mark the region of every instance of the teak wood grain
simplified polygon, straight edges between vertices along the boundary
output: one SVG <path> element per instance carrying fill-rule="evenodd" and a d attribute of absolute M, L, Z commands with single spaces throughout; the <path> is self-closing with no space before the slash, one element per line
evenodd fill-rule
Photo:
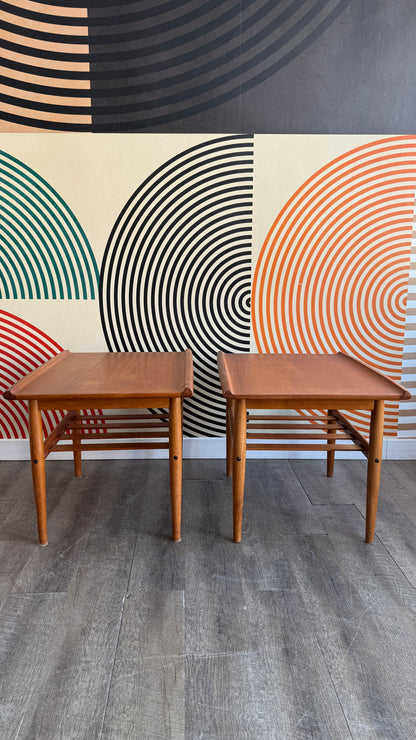
<path fill-rule="evenodd" d="M 385 400 L 405 400 L 411 398 L 410 391 L 357 359 L 340 352 L 334 355 L 280 354 L 229 354 L 218 352 L 218 367 L 222 390 L 226 399 L 227 475 L 233 475 L 233 538 L 236 543 L 241 541 L 246 450 L 327 451 L 327 477 L 333 477 L 335 451 L 361 451 L 368 458 L 367 491 L 366 542 L 373 542 L 375 529 L 382 451 Z M 321 415 L 311 414 L 309 432 L 304 431 L 304 424 L 292 423 L 297 418 L 279 415 L 251 416 L 248 410 L 253 409 L 326 409 Z M 370 438 L 368 442 L 338 410 L 371 410 Z"/>
<path fill-rule="evenodd" d="M 49 403 L 55 400 L 60 402 L 64 399 L 81 400 L 107 399 L 112 402 L 120 399 L 135 398 L 191 396 L 193 391 L 192 355 L 190 349 L 184 352 L 126 353 L 72 353 L 64 351 L 25 377 L 10 388 L 4 394 L 7 399 L 44 400 Z"/>
<path fill-rule="evenodd" d="M 229 354 L 218 352 L 218 365 L 223 394 L 227 398 L 239 398 L 265 400 L 273 399 L 282 401 L 303 398 L 311 401 L 329 399 L 346 401 L 351 400 L 377 399 L 386 400 L 408 399 L 412 397 L 407 389 L 366 365 L 362 362 L 341 352 L 333 355 L 323 354 L 255 354 L 243 353 Z"/>
<path fill-rule="evenodd" d="M 25 400 L 29 402 L 29 419 L 32 473 L 40 544 L 47 545 L 47 527 L 45 459 L 52 450 L 73 451 L 75 476 L 81 477 L 81 457 L 84 450 L 169 449 L 171 492 L 172 533 L 175 542 L 181 538 L 182 437 L 183 398 L 193 394 L 193 368 L 191 351 L 151 353 L 72 353 L 65 350 L 9 388 L 3 395 L 10 400 Z M 90 417 L 81 415 L 80 408 L 111 409 L 166 408 L 169 413 L 124 415 L 94 414 Z M 47 438 L 43 440 L 41 410 L 70 410 Z"/>

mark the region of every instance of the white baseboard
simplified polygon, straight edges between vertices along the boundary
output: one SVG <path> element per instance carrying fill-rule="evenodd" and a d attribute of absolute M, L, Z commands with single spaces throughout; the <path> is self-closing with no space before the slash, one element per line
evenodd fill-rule
<path fill-rule="evenodd" d="M 185 438 L 183 455 L 187 459 L 225 459 L 225 438 L 215 438 Z M 385 438 L 383 445 L 383 459 L 392 460 L 399 460 L 416 459 L 416 438 Z M 99 451 L 83 452 L 83 459 L 146 459 L 167 458 L 168 450 L 133 450 L 107 451 Z M 0 440 L 0 460 L 30 460 L 29 440 Z M 247 458 L 309 459 L 325 459 L 326 452 L 295 451 L 291 452 L 265 451 L 251 451 L 247 453 Z M 52 452 L 48 458 L 57 460 L 72 459 L 72 454 L 68 452 Z M 362 453 L 338 452 L 337 459 L 362 459 Z"/>
<path fill-rule="evenodd" d="M 411 460 L 416 459 L 416 437 L 411 438 L 388 438 L 384 440 L 383 449 L 383 456 L 385 459 L 396 460 Z"/>

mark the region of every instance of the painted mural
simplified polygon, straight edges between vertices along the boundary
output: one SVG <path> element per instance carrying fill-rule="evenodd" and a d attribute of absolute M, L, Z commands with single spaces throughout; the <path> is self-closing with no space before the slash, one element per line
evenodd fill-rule
<path fill-rule="evenodd" d="M 64 347 L 76 351 L 141 351 L 193 349 L 196 393 L 186 404 L 183 427 L 187 436 L 223 436 L 224 408 L 216 367 L 216 352 L 347 352 L 416 389 L 416 245 L 414 221 L 416 190 L 416 99 L 409 92 L 414 87 L 416 15 L 413 0 L 243 0 L 203 0 L 45 3 L 28 0 L 0 1 L 2 53 L 2 104 L 0 118 L 0 344 L 2 389 Z M 416 438 L 416 402 L 387 406 L 385 434 L 392 437 Z M 28 437 L 27 409 L 0 400 L 0 438 L 13 439 Z M 369 420 L 364 413 L 353 415 L 354 422 L 365 434 Z"/>
<path fill-rule="evenodd" d="M 366 137 L 355 147 L 356 137 L 318 137 L 310 154 L 310 138 L 246 136 L 197 137 L 191 148 L 186 135 L 162 141 L 159 136 L 136 135 L 128 147 L 123 135 L 94 138 L 76 134 L 69 138 L 42 136 L 40 150 L 33 152 L 31 135 L 6 136 L 10 151 L 3 153 L 1 197 L 6 228 L 2 244 L 2 294 L 9 318 L 14 315 L 15 326 L 8 359 L 21 325 L 23 337 L 29 322 L 52 341 L 73 350 L 147 351 L 193 349 L 195 369 L 195 396 L 186 403 L 184 429 L 189 436 L 220 436 L 224 434 L 224 405 L 215 362 L 218 349 L 233 352 L 349 352 L 399 381 L 413 360 L 413 345 L 405 344 L 409 317 L 406 312 L 411 261 L 416 179 L 416 137 Z M 10 404 L 2 402 L 3 434 L 27 435 L 27 426 L 12 425 Z M 399 407 L 387 406 L 385 435 L 397 435 Z M 412 414 L 403 416 L 408 436 L 415 432 Z M 363 413 L 353 420 L 366 432 L 369 420 Z M 78 218 L 61 193 L 61 186 L 80 212 Z M 45 150 L 49 150 L 47 177 L 42 173 Z M 116 192 L 112 210 L 101 207 Z M 293 164 L 304 148 L 302 168 Z M 91 175 L 79 182 L 81 168 Z M 88 328 L 74 333 L 74 323 Z M 32 354 L 32 367 L 40 362 L 36 354 Z M 105 158 L 111 140 L 112 157 Z M 326 162 L 329 151 L 337 154 Z M 71 160 L 73 176 L 67 171 Z"/>
<path fill-rule="evenodd" d="M 63 348 L 56 342 L 36 327 L 8 312 L 0 310 L 0 348 L 2 365 L 0 379 L 0 391 L 2 395 L 5 390 L 21 378 L 52 357 L 60 353 Z M 24 400 L 8 405 L 2 397 L 0 411 L 0 437 L 4 439 L 28 438 L 29 434 L 28 411 L 28 405 Z M 43 423 L 45 436 L 51 433 L 64 415 L 62 411 L 48 411 L 43 416 Z"/>
<path fill-rule="evenodd" d="M 416 136 L 378 140 L 353 149 L 327 163 L 303 183 L 289 199 L 272 224 L 262 248 L 255 270 L 253 282 L 253 330 L 258 351 L 280 353 L 331 353 L 342 351 L 357 357 L 377 370 L 400 382 L 401 378 L 415 199 L 416 166 Z M 398 422 L 399 404 L 386 403 L 385 434 L 395 434 Z M 368 432 L 369 416 L 366 411 L 353 417 L 356 427 Z"/>
<path fill-rule="evenodd" d="M 224 432 L 224 412 L 216 361 L 219 348 L 232 352 L 242 352 L 250 350 L 250 306 L 253 180 L 253 138 L 231 136 L 204 142 L 182 152 L 153 173 L 135 192 L 124 207 L 110 235 L 102 263 L 100 282 L 100 304 L 102 325 L 108 349 L 112 351 L 168 351 L 192 348 L 194 360 L 194 395 L 184 407 L 184 432 L 208 435 Z"/>
<path fill-rule="evenodd" d="M 94 132 L 331 133 L 413 133 L 416 103 L 413 97 L 415 17 L 413 0 L 219 0 L 133 0 L 97 2 L 68 1 L 59 3 L 10 0 L 0 2 L 3 31 L 3 131 L 29 130 Z"/>

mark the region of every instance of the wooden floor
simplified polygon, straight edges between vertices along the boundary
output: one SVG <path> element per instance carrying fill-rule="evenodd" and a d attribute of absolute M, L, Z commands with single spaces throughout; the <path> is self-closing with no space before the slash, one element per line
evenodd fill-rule
<path fill-rule="evenodd" d="M 73 478 L 71 462 L 47 462 L 49 547 L 37 546 L 29 462 L 0 462 L 3 521 L 0 531 L 0 739 L 146 739 L 295 740 L 299 738 L 409 740 L 416 737 L 416 461 L 384 462 L 375 544 L 364 545 L 365 461 L 336 461 L 334 479 L 325 478 L 325 461 L 252 460 L 248 462 L 242 544 L 231 543 L 231 480 L 224 476 L 225 461 L 186 461 L 184 466 L 183 539 L 179 544 L 171 542 L 167 461 L 85 461 L 83 478 Z"/>

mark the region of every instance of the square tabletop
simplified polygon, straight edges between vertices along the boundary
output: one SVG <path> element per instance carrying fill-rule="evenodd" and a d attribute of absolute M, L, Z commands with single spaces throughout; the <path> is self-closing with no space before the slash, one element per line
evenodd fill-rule
<path fill-rule="evenodd" d="M 116 353 L 111 352 L 89 353 L 73 353 L 65 350 L 20 380 L 5 393 L 5 397 L 11 399 L 37 400 L 41 401 L 46 399 L 56 401 L 68 399 L 113 399 L 158 397 L 164 398 L 192 396 L 193 386 L 192 354 L 189 349 L 182 352 L 138 352 Z"/>
<path fill-rule="evenodd" d="M 272 399 L 289 400 L 299 398 L 310 400 L 325 398 L 329 400 L 337 400 L 374 399 L 394 400 L 411 398 L 409 391 L 397 383 L 358 360 L 341 352 L 334 354 L 263 354 L 240 353 L 231 354 L 218 352 L 218 366 L 223 394 L 227 398 L 239 398 L 263 400 Z"/>

